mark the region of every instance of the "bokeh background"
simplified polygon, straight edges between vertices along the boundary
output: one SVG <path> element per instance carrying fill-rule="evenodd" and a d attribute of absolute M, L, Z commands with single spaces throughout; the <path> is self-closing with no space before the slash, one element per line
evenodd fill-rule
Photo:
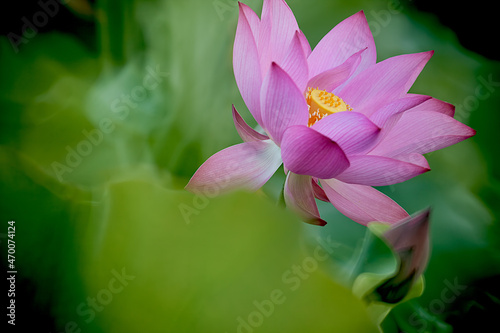
<path fill-rule="evenodd" d="M 2 9 L 0 49 L 0 166 L 1 170 L 0 231 L 2 270 L 7 271 L 7 221 L 16 222 L 16 329 L 20 331 L 34 325 L 41 332 L 377 332 L 364 307 L 332 267 L 334 260 L 350 260 L 363 244 L 366 229 L 343 217 L 328 204 L 320 207 L 329 225 L 322 228 L 304 224 L 278 204 L 285 175 L 280 171 L 257 193 L 238 192 L 221 196 L 188 193 L 182 189 L 199 165 L 215 152 L 240 141 L 232 122 L 231 103 L 255 126 L 239 95 L 232 72 L 232 48 L 238 13 L 236 0 L 49 1 L 17 1 Z M 427 155 L 432 171 L 402 184 L 381 188 L 411 213 L 431 206 L 432 255 L 425 276 L 424 295 L 396 307 L 384 323 L 385 332 L 471 332 L 495 323 L 500 309 L 499 182 L 500 68 L 497 48 L 499 31 L 492 2 L 478 1 L 465 7 L 452 1 L 394 0 L 361 1 L 289 0 L 298 22 L 313 47 L 337 22 L 363 9 L 376 40 L 379 61 L 398 54 L 435 50 L 435 54 L 410 91 L 446 100 L 456 106 L 456 118 L 477 130 L 475 138 Z M 318 246 L 335 248 L 330 259 L 311 265 L 311 250 Z M 261 0 L 250 0 L 245 2 L 260 14 Z"/>

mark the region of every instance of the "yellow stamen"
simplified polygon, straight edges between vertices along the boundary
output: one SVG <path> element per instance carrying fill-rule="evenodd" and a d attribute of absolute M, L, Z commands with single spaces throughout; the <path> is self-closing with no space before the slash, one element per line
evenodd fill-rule
<path fill-rule="evenodd" d="M 332 93 L 323 90 L 308 88 L 306 95 L 306 100 L 309 107 L 309 121 L 308 125 L 309 127 L 313 125 L 318 121 L 327 116 L 334 113 L 346 111 L 352 111 L 352 108 L 348 105 L 339 97 Z"/>

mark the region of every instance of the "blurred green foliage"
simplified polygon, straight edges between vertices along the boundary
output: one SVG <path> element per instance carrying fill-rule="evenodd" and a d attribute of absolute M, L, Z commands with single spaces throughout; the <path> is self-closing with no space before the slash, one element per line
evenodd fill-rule
<path fill-rule="evenodd" d="M 285 176 L 279 171 L 258 194 L 238 193 L 215 198 L 188 194 L 182 188 L 199 165 L 216 151 L 239 142 L 230 112 L 233 103 L 251 125 L 255 125 L 239 95 L 232 73 L 232 45 L 238 14 L 236 1 L 101 1 L 96 3 L 98 53 L 91 51 L 74 36 L 56 32 L 37 34 L 16 53 L 6 38 L 0 39 L 0 156 L 3 229 L 8 220 L 16 220 L 16 261 L 20 275 L 36 284 L 35 304 L 49 308 L 59 332 L 75 327 L 83 332 L 251 332 L 376 332 L 365 307 L 338 278 L 336 262 L 350 259 L 360 249 L 367 246 L 366 228 L 343 217 L 328 204 L 319 205 L 328 225 L 322 228 L 302 224 L 297 218 L 272 203 L 277 200 Z M 458 301 L 472 304 L 477 294 L 462 292 L 450 302 L 442 300 L 443 291 L 456 281 L 470 290 L 478 280 L 499 276 L 499 131 L 499 65 L 461 47 L 453 33 L 428 14 L 417 13 L 406 3 L 394 1 L 288 1 L 312 47 L 338 22 L 363 8 L 375 36 L 380 60 L 399 54 L 435 49 L 435 54 L 414 85 L 412 92 L 430 95 L 457 105 L 457 119 L 475 128 L 479 134 L 463 143 L 428 155 L 431 172 L 404 183 L 382 189 L 411 213 L 432 206 L 432 256 L 425 278 L 425 290 L 422 296 L 395 308 L 384 323 L 386 332 L 449 331 L 448 321 Z M 304 264 L 319 240 L 341 244 L 327 261 L 302 276 L 292 269 Z M 493 285 L 484 287 L 484 293 L 500 299 Z M 261 1 L 246 2 L 259 13 Z M 272 315 L 266 316 L 270 302 L 274 299 Z M 470 312 L 461 308 L 458 313 L 465 316 Z M 476 96 L 480 88 L 483 98 Z"/>

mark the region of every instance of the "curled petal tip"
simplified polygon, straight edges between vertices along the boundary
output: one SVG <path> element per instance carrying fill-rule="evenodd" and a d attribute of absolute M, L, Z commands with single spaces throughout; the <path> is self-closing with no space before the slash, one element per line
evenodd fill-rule
<path fill-rule="evenodd" d="M 424 55 L 425 55 L 424 59 L 426 62 L 430 60 L 433 56 L 435 51 L 434 50 L 430 50 L 430 51 L 421 52 L 423 56 Z"/>
<path fill-rule="evenodd" d="M 326 225 L 325 221 L 321 219 L 314 197 L 313 180 L 308 176 L 299 175 L 289 172 L 284 187 L 284 197 L 286 206 L 296 213 L 305 222 L 310 224 L 322 226 Z"/>
<path fill-rule="evenodd" d="M 322 219 L 318 218 L 316 219 L 311 220 L 307 220 L 304 222 L 314 225 L 320 226 L 324 226 L 328 223 Z"/>
<path fill-rule="evenodd" d="M 428 50 L 430 51 L 426 51 L 420 52 L 421 55 L 425 55 L 425 59 L 426 57 L 428 61 L 432 56 L 433 56 L 435 51 L 433 50 Z"/>
<path fill-rule="evenodd" d="M 402 281 L 408 281 L 412 284 L 423 273 L 428 263 L 430 251 L 429 232 L 430 210 L 431 209 L 427 208 L 392 226 L 389 230 L 384 233 L 384 236 L 400 259 L 400 268 L 398 273 L 386 283 L 390 286 L 395 287 Z"/>
<path fill-rule="evenodd" d="M 428 238 L 428 229 L 430 218 L 430 208 L 427 208 L 394 224 L 385 234 L 385 236 L 394 247 L 398 250 L 415 246 L 421 246 L 425 244 L 424 240 Z"/>
<path fill-rule="evenodd" d="M 237 131 L 241 138 L 245 142 L 256 141 L 269 139 L 269 137 L 258 132 L 249 126 L 241 116 L 236 109 L 234 105 L 232 105 L 232 109 L 233 121 Z"/>

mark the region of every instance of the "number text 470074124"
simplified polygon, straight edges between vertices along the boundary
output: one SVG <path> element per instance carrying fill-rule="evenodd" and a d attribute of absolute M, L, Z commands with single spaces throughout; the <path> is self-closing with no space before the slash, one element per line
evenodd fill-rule
<path fill-rule="evenodd" d="M 8 221 L 7 234 L 7 265 L 8 269 L 6 273 L 7 273 L 8 286 L 8 293 L 7 293 L 9 301 L 8 303 L 7 310 L 8 324 L 15 325 L 16 306 L 15 302 L 16 282 L 16 276 L 17 272 L 15 264 L 15 251 L 16 247 L 15 238 L 15 221 Z"/>

